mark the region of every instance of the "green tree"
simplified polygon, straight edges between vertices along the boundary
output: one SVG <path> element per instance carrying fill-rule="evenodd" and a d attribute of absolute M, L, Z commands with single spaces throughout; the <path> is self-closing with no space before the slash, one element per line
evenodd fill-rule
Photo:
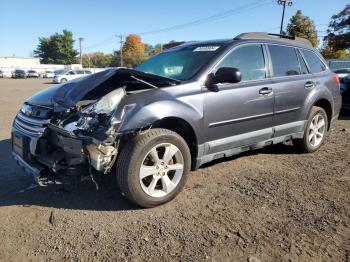
<path fill-rule="evenodd" d="M 62 34 L 56 33 L 48 37 L 39 37 L 39 43 L 36 50 L 34 50 L 34 55 L 40 58 L 42 64 L 47 64 L 51 63 L 60 64 L 71 64 L 76 63 L 76 57 L 78 53 L 73 47 L 74 41 L 72 32 L 64 29 Z"/>
<path fill-rule="evenodd" d="M 82 58 L 83 62 L 83 67 L 90 68 L 101 68 L 110 67 L 112 64 L 113 55 L 111 54 L 106 54 L 102 52 L 97 52 L 89 54 L 84 54 Z"/>
<path fill-rule="evenodd" d="M 350 49 L 350 6 L 348 3 L 344 9 L 337 14 L 332 16 L 328 28 L 327 33 L 328 33 L 324 40 L 327 41 L 329 46 L 333 49 L 337 51 L 341 50 Z"/>
<path fill-rule="evenodd" d="M 162 51 L 162 47 L 161 44 L 158 44 L 153 47 L 152 48 L 148 53 L 149 56 L 154 56 L 161 52 Z"/>
<path fill-rule="evenodd" d="M 320 50 L 320 51 L 323 57 L 327 59 L 339 59 L 350 58 L 350 55 L 344 50 L 334 50 L 331 46 L 330 47 L 326 41 Z"/>
<path fill-rule="evenodd" d="M 295 15 L 291 18 L 289 23 L 287 26 L 287 32 L 288 34 L 293 36 L 305 38 L 309 40 L 313 46 L 313 47 L 317 47 L 319 43 L 318 37 L 315 25 L 313 21 L 308 16 L 304 16 L 301 11 L 302 10 L 298 10 Z"/>
<path fill-rule="evenodd" d="M 123 56 L 124 66 L 129 67 L 133 67 L 141 63 L 147 59 L 147 57 L 145 53 L 145 45 L 142 41 L 139 35 L 131 34 L 126 38 L 126 40 L 123 46 Z"/>

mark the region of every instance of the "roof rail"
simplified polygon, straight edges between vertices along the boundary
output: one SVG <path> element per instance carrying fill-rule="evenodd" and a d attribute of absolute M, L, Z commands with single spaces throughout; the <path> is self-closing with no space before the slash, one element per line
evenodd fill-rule
<path fill-rule="evenodd" d="M 250 32 L 246 33 L 243 33 L 238 35 L 234 38 L 235 40 L 250 39 L 265 39 L 272 40 L 278 38 L 276 39 L 287 41 L 294 41 L 300 44 L 310 47 L 312 47 L 312 45 L 310 41 L 304 38 L 297 37 L 278 34 L 274 34 L 263 32 Z"/>

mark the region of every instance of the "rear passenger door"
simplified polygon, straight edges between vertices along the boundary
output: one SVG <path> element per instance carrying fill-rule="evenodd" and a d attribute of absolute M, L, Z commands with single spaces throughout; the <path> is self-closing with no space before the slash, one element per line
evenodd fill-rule
<path fill-rule="evenodd" d="M 305 62 L 300 53 L 299 49 L 292 47 L 274 44 L 268 44 L 269 55 L 270 59 L 270 74 L 272 81 L 272 86 L 275 96 L 273 123 L 275 130 L 275 137 L 286 135 L 303 131 L 306 122 L 301 119 L 302 109 L 305 102 L 309 94 L 315 86 L 312 75 L 309 72 Z"/>

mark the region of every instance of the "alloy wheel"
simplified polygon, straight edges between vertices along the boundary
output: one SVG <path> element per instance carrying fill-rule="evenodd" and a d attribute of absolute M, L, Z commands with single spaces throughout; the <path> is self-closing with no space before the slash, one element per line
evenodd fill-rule
<path fill-rule="evenodd" d="M 325 120 L 322 114 L 316 114 L 313 118 L 310 124 L 309 129 L 309 133 L 308 138 L 310 143 L 312 147 L 316 147 L 320 145 L 322 143 L 325 133 L 326 129 L 325 131 L 326 124 Z"/>
<path fill-rule="evenodd" d="M 141 186 L 144 192 L 150 196 L 157 198 L 166 196 L 174 190 L 181 180 L 183 174 L 184 168 L 184 159 L 182 154 L 178 147 L 170 143 L 162 143 L 153 147 L 146 155 L 141 165 L 139 173 L 139 177 Z"/>

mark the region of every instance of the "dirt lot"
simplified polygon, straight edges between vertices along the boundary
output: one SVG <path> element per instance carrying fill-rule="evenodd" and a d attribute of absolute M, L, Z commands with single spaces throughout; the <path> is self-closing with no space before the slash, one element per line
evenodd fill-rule
<path fill-rule="evenodd" d="M 350 257 L 350 116 L 343 115 L 330 132 L 325 145 L 315 154 L 299 154 L 289 145 L 281 145 L 217 162 L 192 172 L 184 191 L 171 203 L 152 209 L 140 209 L 128 202 L 117 191 L 114 177 L 104 178 L 101 191 L 96 191 L 90 181 L 84 182 L 76 192 L 65 192 L 56 188 L 33 188 L 32 179 L 19 168 L 11 158 L 10 131 L 13 118 L 21 103 L 34 92 L 50 86 L 47 80 L 24 80 L 0 79 L 0 261 L 41 261 L 45 260 L 104 261 L 114 260 L 141 261 L 145 260 L 164 261 L 180 260 L 185 261 L 247 261 L 255 258 L 265 261 L 349 261 Z"/>

